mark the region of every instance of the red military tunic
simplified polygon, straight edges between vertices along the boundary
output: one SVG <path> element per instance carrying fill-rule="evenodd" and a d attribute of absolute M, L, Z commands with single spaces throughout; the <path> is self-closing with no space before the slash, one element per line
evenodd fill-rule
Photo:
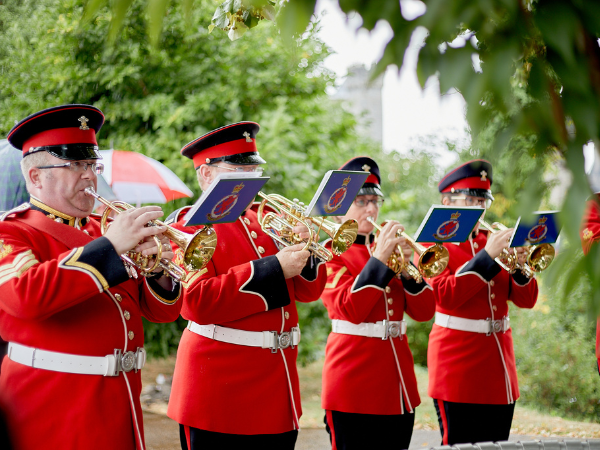
<path fill-rule="evenodd" d="M 406 336 L 385 339 L 336 333 L 332 332 L 328 337 L 323 375 L 322 407 L 327 410 L 366 414 L 395 415 L 413 411 L 420 403 L 412 356 Z M 364 322 L 374 323 L 382 320 L 401 321 L 405 312 L 416 321 L 427 321 L 433 317 L 435 306 L 434 292 L 426 282 L 418 284 L 412 279 L 397 279 L 393 271 L 377 259 L 371 256 L 371 245 L 368 241 L 369 236 L 359 235 L 350 249 L 340 256 L 336 256 L 327 264 L 328 282 L 322 296 L 330 318 L 347 321 L 357 324 Z"/>
<path fill-rule="evenodd" d="M 588 254 L 593 243 L 597 242 L 600 238 L 600 207 L 598 204 L 598 199 L 600 198 L 600 194 L 597 194 L 598 198 L 593 200 L 588 201 L 588 202 L 582 225 L 581 236 L 584 254 Z M 599 369 L 600 367 L 600 317 L 597 322 L 596 337 L 596 360 L 597 358 Z"/>
<path fill-rule="evenodd" d="M 204 337 L 185 329 L 179 346 L 168 411 L 168 416 L 184 425 L 208 431 L 243 435 L 284 433 L 297 428 L 301 411 L 298 377 L 296 366 L 297 348 L 279 349 L 275 354 L 268 349 L 221 342 Z M 326 282 L 325 267 L 310 260 L 302 275 L 286 280 L 276 256 L 278 249 L 273 240 L 261 230 L 255 210 L 249 210 L 234 223 L 214 225 L 218 238 L 218 245 L 211 261 L 198 277 L 188 279 L 184 286 L 182 316 L 198 324 L 215 324 L 229 328 L 259 332 L 267 331 L 288 332 L 299 324 L 295 301 L 310 302 L 318 299 Z M 174 227 L 186 230 L 181 220 Z M 189 232 L 198 227 L 188 227 Z M 176 212 L 177 221 L 181 214 Z"/>
<path fill-rule="evenodd" d="M 434 324 L 430 334 L 428 350 L 429 386 L 428 395 L 435 399 L 461 403 L 490 404 L 508 404 L 514 402 L 519 396 L 517 377 L 511 330 L 490 334 L 456 330 Z M 436 294 L 436 312 L 458 317 L 477 320 L 498 320 L 509 314 L 508 300 L 522 308 L 532 308 L 537 301 L 538 287 L 535 279 L 529 280 L 518 271 L 512 275 L 498 266 L 484 250 L 487 240 L 487 231 L 480 231 L 475 238 L 459 244 L 444 244 L 450 255 L 448 267 L 440 276 L 430 279 Z"/>
<path fill-rule="evenodd" d="M 83 356 L 111 356 L 117 348 L 126 353 L 144 346 L 142 316 L 154 322 L 174 321 L 180 314 L 179 287 L 173 292 L 165 291 L 154 281 L 130 279 L 122 262 L 108 239 L 102 238 L 97 220 L 70 218 L 32 199 L 33 209 L 9 216 L 0 223 L 0 333 L 6 341 L 45 350 Z M 142 413 L 139 398 L 141 391 L 141 373 L 132 371 L 113 376 L 65 373 L 30 367 L 4 357 L 0 379 L 0 402 L 7 406 L 7 417 L 16 449 L 110 449 L 143 449 Z M 56 223 L 61 217 L 65 223 Z"/>

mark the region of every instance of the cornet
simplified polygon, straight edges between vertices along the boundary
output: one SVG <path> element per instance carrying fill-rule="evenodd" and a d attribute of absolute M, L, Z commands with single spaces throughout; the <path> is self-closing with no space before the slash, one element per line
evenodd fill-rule
<path fill-rule="evenodd" d="M 516 254 L 510 252 L 506 249 L 503 250 L 500 256 L 496 258 L 496 262 L 503 268 L 512 274 L 518 269 L 528 278 L 533 277 L 535 273 L 538 273 L 546 269 L 551 263 L 555 256 L 555 248 L 550 244 L 544 243 L 537 245 L 533 245 L 529 247 L 526 263 L 522 265 L 518 262 Z M 505 225 L 497 222 L 492 223 L 491 225 L 480 218 L 479 223 L 492 233 L 508 229 Z"/>
<path fill-rule="evenodd" d="M 162 244 L 156 236 L 153 237 L 158 247 L 158 253 L 153 257 L 147 257 L 139 253 L 130 251 L 120 256 L 128 265 L 137 268 L 145 276 L 150 276 L 155 269 L 160 267 L 174 279 L 182 282 L 186 277 L 186 271 L 191 272 L 199 270 L 205 267 L 211 259 L 216 247 L 217 241 L 216 233 L 212 227 L 206 227 L 192 234 L 182 232 L 157 220 L 149 221 L 148 226 L 166 226 L 166 230 L 163 234 L 176 244 L 183 252 L 183 268 L 166 259 L 162 259 Z M 107 231 L 109 215 L 111 211 L 118 213 L 135 208 L 126 202 L 118 201 L 111 202 L 98 195 L 92 187 L 87 187 L 84 192 L 106 205 L 107 209 L 103 212 L 100 223 L 102 234 Z"/>
<path fill-rule="evenodd" d="M 437 243 L 431 247 L 427 248 L 418 243 L 404 232 L 397 233 L 398 237 L 404 237 L 409 245 L 419 257 L 417 267 L 412 266 L 409 262 L 405 261 L 402 249 L 399 245 L 397 247 L 398 253 L 394 252 L 391 254 L 387 262 L 388 267 L 399 274 L 402 270 L 406 270 L 411 277 L 420 283 L 423 277 L 431 278 L 440 275 L 445 269 L 449 261 L 449 254 L 447 249 L 442 245 Z M 380 233 L 383 225 L 378 225 L 372 217 L 367 217 L 367 219 Z"/>
<path fill-rule="evenodd" d="M 305 216 L 304 205 L 296 200 L 292 201 L 278 194 L 266 194 L 258 192 L 259 197 L 263 198 L 257 210 L 257 219 L 263 231 L 275 240 L 285 246 L 289 246 L 297 244 L 304 243 L 304 250 L 308 250 L 323 261 L 330 261 L 334 254 L 338 256 L 347 250 L 354 242 L 357 236 L 358 226 L 357 222 L 352 219 L 340 224 L 336 224 L 324 218 Z M 318 234 L 321 229 L 332 239 L 332 252 L 317 242 Z M 293 228 L 301 223 L 308 229 L 309 237 L 306 241 L 293 232 Z M 277 212 L 264 213 L 264 209 L 267 204 Z M 314 231 L 312 224 L 319 226 L 319 231 Z"/>

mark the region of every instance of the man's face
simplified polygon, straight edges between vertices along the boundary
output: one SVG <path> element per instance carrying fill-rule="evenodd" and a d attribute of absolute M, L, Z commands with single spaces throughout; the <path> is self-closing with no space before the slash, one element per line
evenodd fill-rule
<path fill-rule="evenodd" d="M 355 219 L 358 223 L 358 232 L 362 234 L 368 234 L 372 232 L 374 227 L 367 219 L 370 215 L 376 222 L 379 211 L 379 206 L 377 205 L 378 199 L 380 202 L 380 197 L 373 195 L 358 195 L 355 199 L 345 216 L 341 219 L 344 221 L 351 219 Z"/>
<path fill-rule="evenodd" d="M 84 160 L 76 162 L 80 163 L 78 172 L 67 167 L 43 169 L 36 169 L 40 171 L 39 183 L 40 181 L 40 187 L 37 191 L 36 195 L 45 204 L 61 212 L 74 217 L 78 217 L 82 218 L 87 216 L 92 212 L 94 204 L 94 198 L 85 194 L 84 189 L 91 186 L 96 190 L 97 186 L 97 176 L 90 166 L 84 172 L 82 167 L 83 163 L 93 164 L 97 160 Z M 51 155 L 47 165 L 61 164 L 73 161 L 62 160 Z"/>

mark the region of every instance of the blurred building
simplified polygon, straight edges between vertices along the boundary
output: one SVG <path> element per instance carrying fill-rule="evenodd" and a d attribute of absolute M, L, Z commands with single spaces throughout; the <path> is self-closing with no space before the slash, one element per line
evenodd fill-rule
<path fill-rule="evenodd" d="M 371 75 L 365 66 L 353 66 L 348 69 L 348 74 L 344 82 L 333 97 L 333 99 L 340 100 L 348 111 L 354 114 L 357 119 L 359 132 L 365 136 L 381 144 L 383 139 L 382 95 L 383 79 L 381 76 L 371 82 L 370 77 Z"/>

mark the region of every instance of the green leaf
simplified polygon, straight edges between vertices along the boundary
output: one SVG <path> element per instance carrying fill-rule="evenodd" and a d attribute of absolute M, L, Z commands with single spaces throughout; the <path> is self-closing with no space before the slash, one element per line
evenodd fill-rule
<path fill-rule="evenodd" d="M 163 26 L 163 21 L 168 4 L 170 0 L 148 0 L 147 10 L 148 12 L 148 34 L 152 45 L 157 46 Z"/>
<path fill-rule="evenodd" d="M 294 36 L 297 36 L 305 32 L 315 9 L 316 0 L 291 0 L 282 6 L 277 19 L 277 23 L 283 37 L 290 44 Z"/>
<path fill-rule="evenodd" d="M 107 4 L 108 0 L 89 0 L 84 9 L 84 12 L 82 18 L 82 23 L 88 23 L 99 11 L 103 7 Z"/>
<path fill-rule="evenodd" d="M 226 29 L 229 25 L 229 18 L 226 10 L 223 4 L 218 7 L 213 15 L 212 19 L 212 23 L 217 27 L 221 29 Z"/>
<path fill-rule="evenodd" d="M 134 0 L 114 0 L 112 8 L 112 17 L 108 34 L 108 42 L 114 43 L 118 33 L 125 18 L 127 12 Z"/>

